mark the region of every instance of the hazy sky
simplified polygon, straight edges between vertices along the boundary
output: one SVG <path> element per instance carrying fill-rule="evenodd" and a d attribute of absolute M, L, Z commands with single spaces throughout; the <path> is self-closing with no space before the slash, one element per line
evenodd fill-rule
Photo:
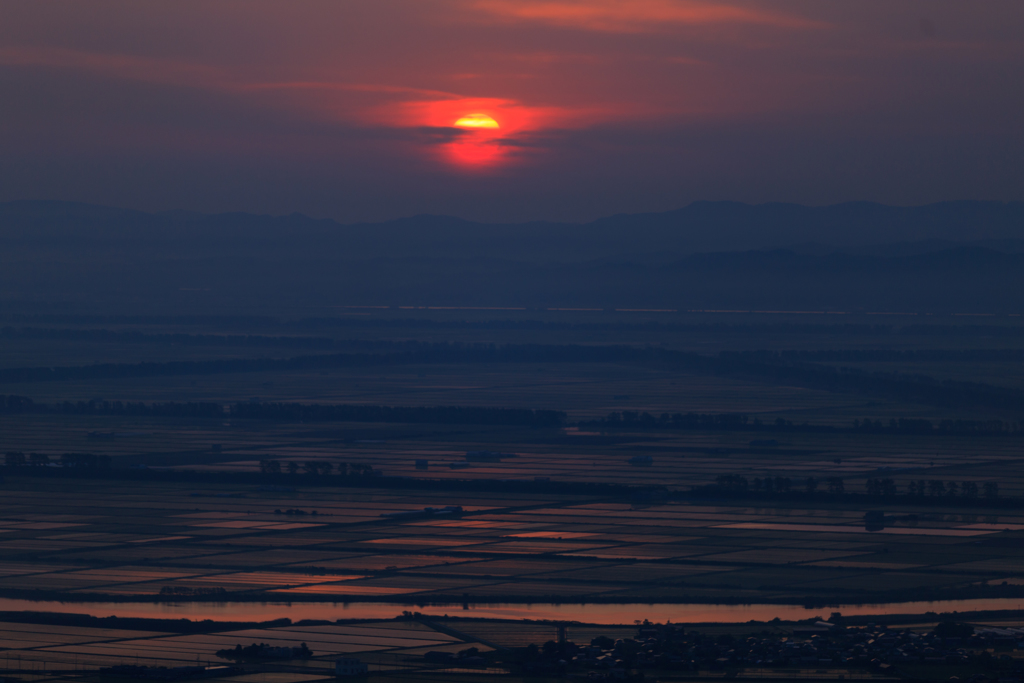
<path fill-rule="evenodd" d="M 307 0 L 0 0 L 0 199 L 66 199 L 152 210 L 299 212 L 347 221 L 383 219 L 418 213 L 443 213 L 484 220 L 587 219 L 612 213 L 667 210 L 700 199 L 826 203 L 864 199 L 904 205 L 963 198 L 1024 200 L 1024 0 Z"/>

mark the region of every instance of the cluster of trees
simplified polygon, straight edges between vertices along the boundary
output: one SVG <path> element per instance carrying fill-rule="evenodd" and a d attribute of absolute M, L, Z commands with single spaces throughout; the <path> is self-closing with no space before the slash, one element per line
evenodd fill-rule
<path fill-rule="evenodd" d="M 14 414 L 29 413 L 52 413 L 61 414 L 163 417 L 222 418 L 226 416 L 225 406 L 219 403 L 201 402 L 156 402 L 152 403 L 113 401 L 67 401 L 51 404 L 37 403 L 28 397 L 13 395 L 0 395 L 0 413 Z"/>
<path fill-rule="evenodd" d="M 823 432 L 838 433 L 846 431 L 861 433 L 961 435 L 966 436 L 999 435 L 1024 435 L 1024 423 L 1020 421 L 944 419 L 935 423 L 926 419 L 891 419 L 887 422 L 872 419 L 854 420 L 850 428 L 822 425 L 797 424 L 782 418 L 767 422 L 738 413 L 699 414 L 695 413 L 666 413 L 656 416 L 647 412 L 629 411 L 614 411 L 603 419 L 581 422 L 580 428 L 601 429 L 731 431 L 798 432 Z"/>
<path fill-rule="evenodd" d="M 832 495 L 842 495 L 847 491 L 843 477 L 830 477 L 820 480 L 814 477 L 808 477 L 800 482 L 795 483 L 788 477 L 777 477 L 755 478 L 751 483 L 747 478 L 737 474 L 722 474 L 715 479 L 715 487 L 720 491 L 739 492 L 789 493 L 801 489 L 810 495 L 822 489 Z M 983 496 L 988 499 L 999 498 L 999 487 L 997 482 L 985 482 L 979 487 L 978 483 L 969 481 L 962 482 L 935 480 L 911 480 L 904 486 L 905 496 L 920 496 L 978 498 Z M 889 497 L 900 495 L 900 488 L 892 478 L 869 478 L 865 484 L 866 495 Z"/>
<path fill-rule="evenodd" d="M 890 478 L 871 478 L 867 480 L 865 485 L 867 494 L 874 496 L 893 496 L 898 494 L 898 488 L 894 481 Z"/>
<path fill-rule="evenodd" d="M 52 462 L 48 454 L 32 453 L 27 454 L 17 451 L 10 451 L 5 453 L 4 462 L 7 467 L 17 467 L 30 466 L 34 467 L 49 466 Z"/>
<path fill-rule="evenodd" d="M 711 431 L 828 432 L 840 431 L 835 427 L 824 425 L 796 424 L 780 417 L 770 422 L 764 422 L 758 418 L 750 419 L 747 415 L 739 413 L 719 413 L 715 414 L 689 413 L 663 413 L 658 417 L 647 412 L 629 411 L 615 411 L 603 419 L 579 422 L 579 427 L 593 429 L 619 429 L 650 430 L 659 429 Z"/>
<path fill-rule="evenodd" d="M 716 486 L 720 489 L 730 491 L 747 491 L 749 488 L 749 481 L 741 475 L 729 474 L 719 475 L 716 479 Z"/>
<path fill-rule="evenodd" d="M 625 429 L 679 429 L 702 430 L 741 430 L 754 429 L 763 426 L 758 420 L 750 421 L 747 415 L 731 413 L 707 414 L 689 413 L 685 414 L 679 413 L 672 414 L 664 413 L 656 417 L 647 412 L 627 411 L 615 411 L 603 419 L 580 423 L 580 428 Z"/>
<path fill-rule="evenodd" d="M 327 421 L 338 422 L 426 423 L 433 424 L 480 424 L 537 427 L 552 427 L 564 423 L 567 415 L 561 411 L 499 408 L 444 406 L 418 407 L 401 407 L 370 405 L 330 405 L 287 403 L 264 403 L 251 402 L 234 404 L 231 409 L 232 416 L 247 419 L 280 420 L 311 422 Z"/>
<path fill-rule="evenodd" d="M 977 482 L 967 481 L 962 482 L 937 480 L 911 480 L 905 486 L 905 496 L 917 496 L 978 498 L 982 496 L 989 499 L 999 498 L 999 487 L 997 482 L 984 482 L 980 488 Z M 890 478 L 870 478 L 865 483 L 867 495 L 889 497 L 899 495 L 901 488 Z"/>
<path fill-rule="evenodd" d="M 374 476 L 378 473 L 369 465 L 362 464 L 334 463 L 326 461 L 307 461 L 300 463 L 296 461 L 288 461 L 283 465 L 279 460 L 265 459 L 260 461 L 260 471 L 265 474 L 280 474 L 285 473 L 296 476 L 300 473 L 311 476 L 329 476 L 333 474 L 342 477 L 353 477 Z"/>
<path fill-rule="evenodd" d="M 777 476 L 779 477 L 767 477 L 763 480 L 759 478 L 753 479 L 753 490 L 757 491 L 786 493 L 792 489 L 792 480 L 788 477 Z"/>
<path fill-rule="evenodd" d="M 716 487 L 723 490 L 737 492 L 745 492 L 751 490 L 769 493 L 786 493 L 795 490 L 793 481 L 787 477 L 770 477 L 765 479 L 755 478 L 752 487 L 746 477 L 734 474 L 720 475 L 716 478 Z M 815 493 L 824 484 L 828 493 L 836 495 L 845 493 L 845 484 L 843 479 L 839 477 L 830 477 L 822 481 L 814 477 L 808 477 L 799 484 L 802 489 L 808 493 Z"/>
<path fill-rule="evenodd" d="M 802 490 L 809 494 L 815 493 L 822 487 L 833 495 L 845 493 L 845 484 L 843 479 L 839 477 L 831 477 L 821 480 L 812 476 L 796 482 L 788 477 L 776 476 L 778 477 L 754 478 L 751 489 L 758 492 L 773 493 L 788 493 L 795 490 Z M 719 476 L 716 482 L 719 487 L 743 491 L 748 489 L 747 481 L 744 477 L 735 475 L 726 475 L 726 480 Z"/>
<path fill-rule="evenodd" d="M 983 494 L 984 498 L 993 499 L 999 497 L 999 487 L 997 482 L 984 482 L 979 490 L 977 482 L 965 481 L 958 483 L 954 481 L 944 482 L 940 480 L 917 480 L 909 482 L 906 490 L 908 496 L 923 496 L 977 498 Z"/>
<path fill-rule="evenodd" d="M 887 421 L 866 419 L 853 421 L 853 431 L 871 433 L 916 434 L 974 435 L 1024 434 L 1024 425 L 1020 422 L 1008 422 L 1000 420 L 980 420 L 944 419 L 935 423 L 926 419 L 909 419 L 905 418 L 891 419 Z"/>
<path fill-rule="evenodd" d="M 313 657 L 313 653 L 304 642 L 299 647 L 283 647 L 273 646 L 263 643 L 255 644 L 244 647 L 239 644 L 233 649 L 223 649 L 216 652 L 217 657 L 238 661 L 249 660 L 308 658 Z"/>
<path fill-rule="evenodd" d="M 55 464 L 65 468 L 92 469 L 106 469 L 110 467 L 110 457 L 106 455 L 99 455 L 88 453 L 64 453 L 54 462 L 49 455 L 37 453 L 26 454 L 19 451 L 5 452 L 4 461 L 5 466 L 11 468 L 30 466 L 28 467 L 43 467 Z"/>

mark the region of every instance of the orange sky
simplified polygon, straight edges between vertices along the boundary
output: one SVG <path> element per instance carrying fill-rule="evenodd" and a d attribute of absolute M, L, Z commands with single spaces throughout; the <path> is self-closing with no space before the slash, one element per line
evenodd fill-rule
<path fill-rule="evenodd" d="M 0 200 L 27 198 L 69 199 L 148 209 L 236 210 L 280 213 L 298 211 L 345 220 L 373 220 L 420 212 L 446 213 L 484 220 L 585 219 L 613 212 L 671 209 L 697 199 L 823 203 L 861 199 L 909 204 L 957 198 L 1024 199 L 1020 82 L 1024 82 L 1024 2 L 993 0 L 980 4 L 946 0 L 736 0 L 303 0 L 177 0 L 172 3 L 50 0 L 0 3 Z M 453 124 L 473 112 L 492 116 L 499 128 L 470 130 Z"/>

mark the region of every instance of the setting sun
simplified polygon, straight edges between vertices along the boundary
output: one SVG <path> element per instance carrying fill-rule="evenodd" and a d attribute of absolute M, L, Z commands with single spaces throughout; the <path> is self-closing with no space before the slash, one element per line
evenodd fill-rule
<path fill-rule="evenodd" d="M 477 129 L 498 129 L 499 125 L 493 118 L 485 114 L 481 114 L 477 113 L 464 116 L 456 121 L 454 126 L 462 128 Z"/>

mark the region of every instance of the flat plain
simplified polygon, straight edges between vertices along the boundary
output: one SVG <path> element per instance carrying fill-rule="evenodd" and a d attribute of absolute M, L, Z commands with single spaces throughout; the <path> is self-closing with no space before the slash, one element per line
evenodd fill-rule
<path fill-rule="evenodd" d="M 943 600 L 1015 601 L 1024 589 L 1024 457 L 1018 352 L 1024 350 L 1024 329 L 1017 318 L 978 321 L 863 318 L 849 321 L 696 316 L 639 320 L 626 314 L 572 314 L 540 320 L 432 312 L 430 319 L 385 310 L 359 319 L 23 320 L 0 335 L 5 360 L 0 395 L 28 397 L 35 408 L 0 410 L 0 448 L 7 456 L 0 486 L 0 601 L 56 600 L 136 613 L 186 604 L 218 620 L 261 604 L 286 616 L 305 605 L 338 606 L 383 605 L 381 617 L 420 610 L 437 615 L 476 605 L 633 605 L 640 620 L 646 605 L 827 605 Z M 416 621 L 366 623 L 355 629 L 331 622 L 198 633 L 47 626 L 5 629 L 0 656 L 21 658 L 21 671 L 52 666 L 175 665 L 216 660 L 215 650 L 242 642 L 307 643 L 320 656 L 286 671 L 243 674 L 236 680 L 299 683 L 324 674 L 330 658 L 348 652 L 398 673 L 426 649 L 471 644 Z M 242 404 L 558 410 L 563 416 L 542 424 L 506 423 L 502 417 L 405 421 L 245 417 Z M 477 627 L 478 646 L 542 643 L 552 626 L 512 622 Z M 117 408 L 173 404 L 217 406 L 206 412 Z M 689 413 L 708 418 L 685 427 L 659 416 Z M 72 368 L 65 371 L 17 376 L 14 369 Z M 514 350 L 502 361 L 480 359 L 503 347 Z M 609 358 L 595 361 L 585 349 L 605 349 Z"/>

